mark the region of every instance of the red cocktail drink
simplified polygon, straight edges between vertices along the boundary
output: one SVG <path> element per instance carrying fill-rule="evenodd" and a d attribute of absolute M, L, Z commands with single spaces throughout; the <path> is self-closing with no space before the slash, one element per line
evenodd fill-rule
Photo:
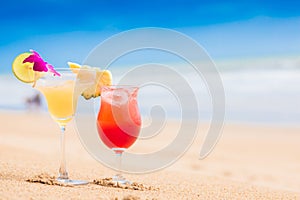
<path fill-rule="evenodd" d="M 101 91 L 101 105 L 97 120 L 97 126 L 99 135 L 102 141 L 106 146 L 110 148 L 121 158 L 123 151 L 130 147 L 136 140 L 139 134 L 141 126 L 141 119 L 139 111 L 137 102 L 137 98 L 138 88 L 130 86 L 104 86 Z M 119 174 L 113 178 L 118 182 L 123 182 L 125 181 Z"/>

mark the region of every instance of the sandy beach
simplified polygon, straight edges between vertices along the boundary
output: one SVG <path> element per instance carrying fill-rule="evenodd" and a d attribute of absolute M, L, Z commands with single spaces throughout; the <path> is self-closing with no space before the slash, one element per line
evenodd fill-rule
<path fill-rule="evenodd" d="M 0 200 L 178 200 L 277 200 L 300 199 L 300 8 L 300 1 L 194 1 L 64 1 L 52 0 L 31 2 L 18 0 L 14 1 L 3 1 L 0 7 L 0 50 L 0 171 Z M 113 179 L 122 163 L 123 176 L 131 183 L 118 185 Z M 51 118 L 48 108 L 60 123 L 68 123 L 65 135 L 61 135 L 59 125 Z M 84 180 L 86 184 L 79 185 L 63 184 L 57 177 L 67 180 Z M 114 89 L 104 89 L 102 85 L 125 86 L 116 94 Z M 201 159 L 215 142 L 219 140 L 209 155 Z M 76 116 L 69 123 L 71 112 Z M 63 68 L 73 73 L 66 75 Z M 59 81 L 47 81 L 50 77 Z M 97 119 L 100 107 L 103 111 Z M 122 153 L 122 161 L 116 158 Z M 223 127 L 221 137 L 218 133 Z"/>
<path fill-rule="evenodd" d="M 300 153 L 299 149 L 300 143 L 300 127 L 296 128 L 272 125 L 258 125 L 226 124 L 221 139 L 212 153 L 204 160 L 198 160 L 200 148 L 204 138 L 204 131 L 200 131 L 194 143 L 185 155 L 173 165 L 157 172 L 140 175 L 125 174 L 127 178 L 133 181 L 157 188 L 153 190 L 146 190 L 142 191 L 101 186 L 91 183 L 87 185 L 69 187 L 26 182 L 26 180 L 45 172 L 56 177 L 59 164 L 59 128 L 47 113 L 40 113 L 6 112 L 2 111 L 0 115 L 0 199 L 300 199 Z M 67 164 L 70 177 L 74 179 L 83 179 L 91 182 L 95 179 L 111 177 L 115 172 L 93 159 L 82 146 L 71 123 L 67 131 Z M 207 124 L 200 125 L 200 130 L 207 130 Z M 141 148 L 138 144 L 133 147 L 136 152 Z M 172 126 L 166 130 L 172 132 Z M 154 147 L 161 144 L 152 143 Z M 176 127 L 176 122 L 172 122 Z"/>

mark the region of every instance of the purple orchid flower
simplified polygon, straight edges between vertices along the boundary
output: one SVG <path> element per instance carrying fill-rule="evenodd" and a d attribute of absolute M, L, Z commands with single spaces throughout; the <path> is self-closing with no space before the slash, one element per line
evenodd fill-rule
<path fill-rule="evenodd" d="M 36 51 L 32 50 L 29 51 L 33 53 L 25 59 L 24 59 L 23 63 L 28 63 L 26 62 L 33 63 L 34 63 L 33 68 L 34 71 L 45 72 L 51 72 L 55 75 L 60 76 L 60 74 L 56 71 L 55 71 L 53 66 L 50 64 L 44 61 L 41 57 Z"/>

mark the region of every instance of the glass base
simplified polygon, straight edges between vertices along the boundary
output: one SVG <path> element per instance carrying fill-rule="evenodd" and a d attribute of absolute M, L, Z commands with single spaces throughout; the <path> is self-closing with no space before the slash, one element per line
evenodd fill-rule
<path fill-rule="evenodd" d="M 114 176 L 113 175 L 112 181 L 120 184 L 131 184 L 131 182 L 125 179 L 122 175 L 118 174 Z"/>
<path fill-rule="evenodd" d="M 84 185 L 89 183 L 88 181 L 80 180 L 63 179 L 57 178 L 57 181 L 64 184 L 69 185 Z"/>

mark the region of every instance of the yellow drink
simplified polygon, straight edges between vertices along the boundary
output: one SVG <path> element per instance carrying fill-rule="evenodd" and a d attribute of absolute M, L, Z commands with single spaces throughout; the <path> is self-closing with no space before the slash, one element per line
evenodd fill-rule
<path fill-rule="evenodd" d="M 48 110 L 51 115 L 56 122 L 63 126 L 72 119 L 75 110 L 74 105 L 76 105 L 76 101 L 73 96 L 74 92 L 75 82 L 72 80 L 68 80 L 58 85 L 52 86 L 38 86 L 38 89 L 42 92 L 45 97 L 47 101 L 48 106 Z"/>

